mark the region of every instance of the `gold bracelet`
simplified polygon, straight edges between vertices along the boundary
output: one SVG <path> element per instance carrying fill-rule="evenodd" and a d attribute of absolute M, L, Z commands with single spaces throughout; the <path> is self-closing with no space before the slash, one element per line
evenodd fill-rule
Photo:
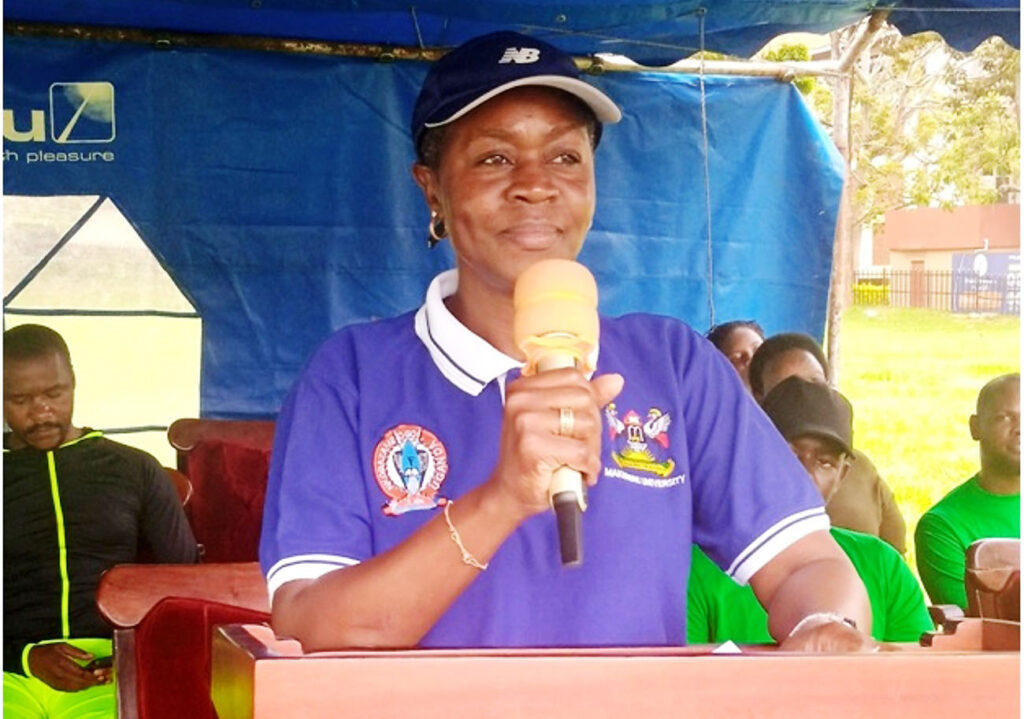
<path fill-rule="evenodd" d="M 788 636 L 790 636 L 805 628 L 812 628 L 829 623 L 842 623 L 854 629 L 858 629 L 856 622 L 852 619 L 833 612 L 814 612 L 804 617 L 793 627 Z"/>
<path fill-rule="evenodd" d="M 473 556 L 465 547 L 458 532 L 454 526 L 449 513 L 451 507 L 455 502 L 449 499 L 445 504 L 444 509 L 444 517 L 448 527 L 450 536 L 462 554 L 462 561 L 466 564 L 482 571 L 488 569 L 489 563 L 482 563 Z"/>

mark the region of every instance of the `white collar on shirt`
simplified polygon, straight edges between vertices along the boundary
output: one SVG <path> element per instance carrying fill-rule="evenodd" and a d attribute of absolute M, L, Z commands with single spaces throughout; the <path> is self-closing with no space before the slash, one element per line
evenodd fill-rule
<path fill-rule="evenodd" d="M 505 378 L 510 369 L 522 368 L 523 363 L 505 354 L 471 331 L 455 318 L 444 303 L 444 299 L 453 294 L 458 286 L 457 269 L 443 272 L 434 278 L 427 291 L 425 301 L 415 315 L 415 332 L 427 348 L 432 359 L 443 375 L 454 385 L 468 394 L 476 396 L 493 380 L 497 380 L 503 399 Z M 598 351 L 596 346 L 589 358 L 591 366 L 596 366 Z"/>

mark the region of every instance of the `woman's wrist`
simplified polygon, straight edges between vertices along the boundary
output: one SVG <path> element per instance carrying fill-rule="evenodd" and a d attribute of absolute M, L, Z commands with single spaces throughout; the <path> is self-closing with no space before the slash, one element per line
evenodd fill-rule
<path fill-rule="evenodd" d="M 802 630 L 809 629 L 829 623 L 837 623 L 844 624 L 854 629 L 858 628 L 856 622 L 852 618 L 846 617 L 834 612 L 815 612 L 802 618 L 792 629 L 787 636 L 790 637 Z"/>
<path fill-rule="evenodd" d="M 523 503 L 522 499 L 508 488 L 506 484 L 494 475 L 472 493 L 479 493 L 478 502 L 481 511 L 485 512 L 491 521 L 507 527 L 510 532 L 538 512 Z"/>

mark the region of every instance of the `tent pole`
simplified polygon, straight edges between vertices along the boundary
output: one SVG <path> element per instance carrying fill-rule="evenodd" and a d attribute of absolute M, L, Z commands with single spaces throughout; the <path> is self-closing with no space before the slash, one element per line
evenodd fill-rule
<path fill-rule="evenodd" d="M 4 32 L 14 36 L 49 37 L 149 45 L 157 49 L 169 49 L 175 47 L 195 47 L 365 58 L 384 62 L 397 61 L 435 61 L 446 53 L 448 48 L 426 48 L 249 36 L 167 32 L 128 28 L 38 23 L 5 20 Z M 844 72 L 839 61 L 769 61 L 711 60 L 703 60 L 703 75 L 721 75 L 773 77 L 786 82 L 801 76 L 838 76 Z M 576 57 L 576 62 L 582 71 L 598 74 L 605 72 L 652 72 L 693 75 L 701 74 L 700 58 L 682 60 L 671 65 L 659 67 L 644 66 L 617 56 Z M 870 18 L 880 26 L 886 13 L 877 10 Z"/>
<path fill-rule="evenodd" d="M 771 61 L 705 60 L 703 66 L 703 75 L 717 75 L 771 77 L 787 82 L 799 76 L 837 76 L 841 74 L 837 61 Z M 667 66 L 657 67 L 640 65 L 627 60 L 623 61 L 604 56 L 590 58 L 577 58 L 576 63 L 583 71 L 597 73 L 606 71 L 623 72 L 653 72 L 673 74 L 699 75 L 701 71 L 701 59 L 685 59 Z"/>
<path fill-rule="evenodd" d="M 839 385 L 842 312 L 849 304 L 852 297 L 853 233 L 852 183 L 850 179 L 853 64 L 869 44 L 886 19 L 889 11 L 875 11 L 857 28 L 855 36 L 848 46 L 840 53 L 840 31 L 832 33 L 832 55 L 842 72 L 836 77 L 833 98 L 833 140 L 843 158 L 846 172 L 840 203 L 833 246 L 832 268 L 828 295 L 826 347 L 832 385 Z"/>

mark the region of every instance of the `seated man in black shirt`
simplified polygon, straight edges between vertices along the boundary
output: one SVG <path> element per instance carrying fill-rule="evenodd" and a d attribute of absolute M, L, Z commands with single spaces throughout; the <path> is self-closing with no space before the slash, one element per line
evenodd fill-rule
<path fill-rule="evenodd" d="M 75 379 L 67 346 L 58 333 L 38 325 L 23 325 L 4 331 L 4 420 L 10 431 L 4 434 L 4 552 L 3 589 L 4 651 L 3 714 L 15 717 L 115 717 L 115 703 L 111 669 L 102 660 L 111 656 L 111 630 L 97 612 L 95 597 L 101 573 L 116 564 L 139 561 L 140 549 L 159 562 L 190 563 L 197 561 L 197 546 L 173 485 L 159 463 L 145 452 L 108 440 L 100 432 L 72 425 Z"/>

